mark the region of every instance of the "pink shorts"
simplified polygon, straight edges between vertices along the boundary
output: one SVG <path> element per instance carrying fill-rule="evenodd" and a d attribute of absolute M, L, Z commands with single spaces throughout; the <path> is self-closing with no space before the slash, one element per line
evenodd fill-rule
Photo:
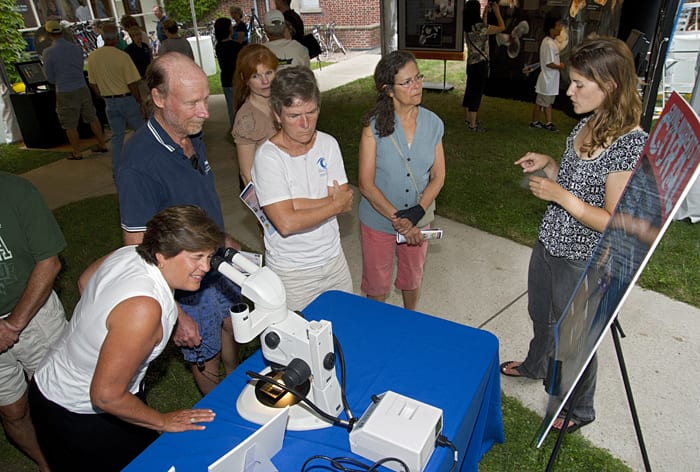
<path fill-rule="evenodd" d="M 361 290 L 369 296 L 382 296 L 389 293 L 391 278 L 393 271 L 394 253 L 397 258 L 397 273 L 395 283 L 395 287 L 400 290 L 414 290 L 420 288 L 422 279 L 428 244 L 424 242 L 421 246 L 410 246 L 406 244 L 397 244 L 395 234 L 390 234 L 374 230 L 361 223 L 361 237 L 363 260 L 363 269 L 361 285 Z"/>

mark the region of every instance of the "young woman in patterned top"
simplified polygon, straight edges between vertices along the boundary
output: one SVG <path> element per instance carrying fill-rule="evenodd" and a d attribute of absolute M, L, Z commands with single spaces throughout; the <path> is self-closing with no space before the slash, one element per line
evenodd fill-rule
<path fill-rule="evenodd" d="M 576 113 L 586 115 L 569 135 L 565 152 L 559 164 L 550 156 L 529 152 L 516 162 L 529 176 L 529 188 L 533 195 L 549 203 L 539 229 L 538 241 L 533 249 L 528 272 L 528 310 L 533 323 L 534 335 L 530 343 L 528 355 L 523 362 L 507 361 L 500 366 L 503 375 L 539 379 L 546 378 L 549 360 L 554 350 L 553 328 L 563 312 L 608 222 L 646 143 L 647 135 L 639 126 L 641 104 L 633 58 L 625 43 L 615 38 L 597 38 L 585 41 L 572 51 L 570 58 L 570 85 L 567 91 Z M 579 382 L 576 394 L 566 407 L 572 411 L 572 419 L 566 427 L 570 433 L 596 419 L 593 404 L 597 364 L 594 356 Z M 564 417 L 559 417 L 554 424 L 555 429 L 563 429 Z M 541 170 L 545 175 L 534 175 Z"/>

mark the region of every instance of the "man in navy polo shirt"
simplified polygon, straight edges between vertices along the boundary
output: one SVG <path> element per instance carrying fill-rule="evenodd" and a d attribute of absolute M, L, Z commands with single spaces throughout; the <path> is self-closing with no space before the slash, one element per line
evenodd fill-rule
<path fill-rule="evenodd" d="M 152 62 L 146 78 L 153 102 L 153 112 L 146 124 L 137 131 L 124 147 L 123 160 L 116 177 L 120 208 L 121 226 L 125 245 L 140 244 L 148 221 L 157 212 L 172 205 L 187 204 L 199 205 L 224 230 L 223 216 L 212 170 L 207 160 L 202 137 L 203 122 L 209 117 L 207 101 L 209 96 L 208 82 L 205 74 L 191 59 L 179 53 L 173 52 L 160 56 Z M 199 292 L 176 293 L 181 309 L 173 339 L 181 347 L 185 359 L 192 363 L 192 371 L 198 386 L 203 393 L 208 393 L 219 382 L 219 361 L 223 361 L 226 374 L 230 373 L 237 364 L 237 347 L 233 339 L 233 330 L 229 313 L 229 306 L 240 301 L 240 290 L 215 271 L 210 271 L 202 282 Z M 228 235 L 227 246 L 239 249 L 239 244 Z"/>

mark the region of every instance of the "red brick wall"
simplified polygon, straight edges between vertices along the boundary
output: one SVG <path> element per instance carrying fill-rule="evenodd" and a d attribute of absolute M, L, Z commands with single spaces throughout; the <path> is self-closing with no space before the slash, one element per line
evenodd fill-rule
<path fill-rule="evenodd" d="M 301 14 L 307 28 L 316 24 L 325 24 L 332 21 L 336 22 L 336 34 L 347 49 L 366 49 L 380 46 L 380 12 L 379 1 L 375 0 L 320 0 L 321 14 Z"/>
<path fill-rule="evenodd" d="M 318 0 L 322 13 L 306 13 L 302 11 L 298 11 L 302 18 L 308 33 L 315 24 L 326 24 L 332 21 L 336 22 L 336 34 L 347 49 L 368 49 L 380 46 L 380 9 L 378 0 Z M 206 20 L 229 15 L 229 8 L 231 4 L 236 3 L 240 5 L 246 15 L 250 14 L 254 0 L 225 0 L 220 5 L 219 10 Z M 262 23 L 265 10 L 265 1 L 257 0 L 257 10 Z M 270 5 L 274 5 L 274 1 L 270 0 Z"/>

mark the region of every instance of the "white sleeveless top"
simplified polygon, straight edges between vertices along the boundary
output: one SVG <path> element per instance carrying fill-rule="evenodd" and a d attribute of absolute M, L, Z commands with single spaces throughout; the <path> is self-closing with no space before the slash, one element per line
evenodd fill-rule
<path fill-rule="evenodd" d="M 160 304 L 163 333 L 161 341 L 139 367 L 129 384 L 130 393 L 137 393 L 148 366 L 164 349 L 171 335 L 178 313 L 172 291 L 156 266 L 147 263 L 136 253 L 136 246 L 127 246 L 117 250 L 104 261 L 90 279 L 67 327 L 61 337 L 44 358 L 34 375 L 37 385 L 46 398 L 73 412 L 82 414 L 101 413 L 90 401 L 90 387 L 100 350 L 107 334 L 106 319 L 115 306 L 126 299 L 138 296 L 146 296 L 154 299 Z"/>

